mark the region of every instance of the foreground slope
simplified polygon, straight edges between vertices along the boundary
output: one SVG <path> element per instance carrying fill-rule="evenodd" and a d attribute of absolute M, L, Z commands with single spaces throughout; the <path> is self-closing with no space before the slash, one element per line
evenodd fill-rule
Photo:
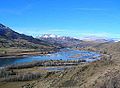
<path fill-rule="evenodd" d="M 108 45 L 103 45 L 101 46 L 105 48 L 96 48 L 104 52 L 106 49 L 106 53 L 103 54 L 100 61 L 96 61 L 91 63 L 83 64 L 85 65 L 80 65 L 74 68 L 66 70 L 63 72 L 57 73 L 53 75 L 51 75 L 47 78 L 46 79 L 36 83 L 38 87 L 39 88 L 71 88 L 120 88 L 120 56 L 120 42 L 112 44 Z"/>

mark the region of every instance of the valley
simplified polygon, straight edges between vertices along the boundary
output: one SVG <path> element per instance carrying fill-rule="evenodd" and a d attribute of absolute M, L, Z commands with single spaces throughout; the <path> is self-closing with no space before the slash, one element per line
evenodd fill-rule
<path fill-rule="evenodd" d="M 0 0 L 0 88 L 120 88 L 120 25 L 120 0 Z"/>
<path fill-rule="evenodd" d="M 23 34 L 20 34 L 5 26 L 1 24 L 0 25 L 0 88 L 9 88 L 10 85 L 13 88 L 66 88 L 70 88 L 68 87 L 77 88 L 110 88 L 114 87 L 119 86 L 118 82 L 115 86 L 115 82 L 119 79 L 119 67 L 120 69 L 119 62 L 119 57 L 120 53 L 119 48 L 120 42 L 116 42 L 113 40 L 101 39 L 89 40 L 82 40 L 70 37 L 53 35 L 50 34 L 44 35 L 39 38 L 33 38 L 32 36 L 28 36 Z"/>

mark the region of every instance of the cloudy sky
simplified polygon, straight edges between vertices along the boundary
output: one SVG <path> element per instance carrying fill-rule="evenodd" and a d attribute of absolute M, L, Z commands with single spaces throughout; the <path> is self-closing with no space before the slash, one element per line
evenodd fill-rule
<path fill-rule="evenodd" d="M 35 37 L 39 35 L 49 33 L 61 35 L 74 36 L 74 37 L 91 36 L 107 37 L 116 38 L 120 38 L 120 4 L 120 0 L 0 0 L 0 22 L 10 27 L 14 30 L 18 32 L 34 36 Z"/>

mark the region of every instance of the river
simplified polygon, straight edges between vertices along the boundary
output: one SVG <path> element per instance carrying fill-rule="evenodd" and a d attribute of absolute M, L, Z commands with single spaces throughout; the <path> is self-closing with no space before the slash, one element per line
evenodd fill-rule
<path fill-rule="evenodd" d="M 45 55 L 37 56 L 29 56 L 18 58 L 8 58 L 10 59 L 4 58 L 0 59 L 0 67 L 3 66 L 14 64 L 28 63 L 29 62 L 35 61 L 48 60 L 81 60 L 79 59 L 86 60 L 88 62 L 90 62 L 100 59 L 100 54 L 95 52 L 85 51 L 76 50 L 68 49 L 61 49 L 59 52 Z"/>

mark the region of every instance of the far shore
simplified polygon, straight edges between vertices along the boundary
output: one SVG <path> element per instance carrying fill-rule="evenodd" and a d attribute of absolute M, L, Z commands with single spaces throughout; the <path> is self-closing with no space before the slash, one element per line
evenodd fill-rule
<path fill-rule="evenodd" d="M 57 52 L 58 51 L 52 51 L 46 52 L 32 51 L 29 51 L 25 52 L 15 52 L 6 54 L 0 55 L 0 59 L 4 59 L 15 58 L 27 57 L 32 56 L 38 56 L 45 55 Z"/>

